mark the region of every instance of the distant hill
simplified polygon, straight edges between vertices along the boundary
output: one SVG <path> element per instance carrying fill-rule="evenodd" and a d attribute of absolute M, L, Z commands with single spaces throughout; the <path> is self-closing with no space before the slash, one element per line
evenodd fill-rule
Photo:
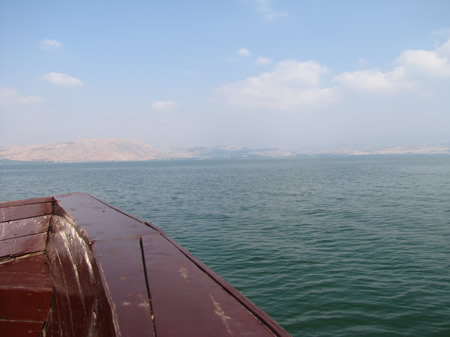
<path fill-rule="evenodd" d="M 191 154 L 191 158 L 204 159 L 228 159 L 251 158 L 272 158 L 291 157 L 295 157 L 296 153 L 278 149 L 266 148 L 268 149 L 252 149 L 237 147 L 201 147 L 185 150 Z"/>
<path fill-rule="evenodd" d="M 306 153 L 296 153 L 274 148 L 254 149 L 239 147 L 200 147 L 188 149 L 167 149 L 155 148 L 145 143 L 133 140 L 117 139 L 85 139 L 76 141 L 55 144 L 22 146 L 0 146 L 0 165 L 6 165 L 21 162 L 58 162 L 62 163 L 85 162 L 132 161 L 160 160 L 175 159 L 228 159 L 251 158 L 281 158 L 302 156 L 355 155 L 390 155 L 413 154 L 443 154 L 450 155 L 450 146 L 406 147 L 394 147 L 381 149 L 363 150 L 346 150 Z"/>
<path fill-rule="evenodd" d="M 0 160 L 18 161 L 33 162 L 57 162 L 61 163 L 86 162 L 129 161 L 164 160 L 169 159 L 215 159 L 238 158 L 284 157 L 293 156 L 296 154 L 278 149 L 269 149 L 251 150 L 244 148 L 221 147 L 209 148 L 198 148 L 182 150 L 166 149 L 158 149 L 144 143 L 132 140 L 116 139 L 85 139 L 76 141 L 55 144 L 41 145 L 19 146 L 6 146 L 0 147 Z"/>
<path fill-rule="evenodd" d="M 450 155 L 450 146 L 444 145 L 437 145 L 435 146 L 407 147 L 391 147 L 379 149 L 365 150 L 346 150 L 336 151 L 335 154 L 352 155 L 403 155 L 407 154 L 412 155 L 422 155 L 426 154 L 430 155 L 434 154 L 436 155 L 443 154 Z"/>
<path fill-rule="evenodd" d="M 82 162 L 105 161 L 134 161 L 158 159 L 166 159 L 168 154 L 163 151 L 155 149 L 148 145 L 137 141 L 114 139 L 85 139 L 76 141 L 56 144 L 23 146 L 16 146 L 0 147 L 0 159 L 5 159 L 21 161 L 39 161 L 62 162 Z"/>

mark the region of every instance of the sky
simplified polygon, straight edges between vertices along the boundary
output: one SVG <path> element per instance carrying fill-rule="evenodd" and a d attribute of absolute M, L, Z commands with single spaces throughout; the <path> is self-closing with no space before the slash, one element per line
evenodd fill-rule
<path fill-rule="evenodd" d="M 344 149 L 371 149 L 395 146 L 426 146 L 450 143 L 450 0 L 386 0 L 370 1 L 348 0 L 315 0 L 119 1 L 48 1 L 2 0 L 0 4 L 0 145 L 23 145 L 55 143 L 87 138 L 123 138 L 139 140 L 156 147 L 236 146 L 254 148 L 276 147 L 296 151 L 322 151 Z"/>

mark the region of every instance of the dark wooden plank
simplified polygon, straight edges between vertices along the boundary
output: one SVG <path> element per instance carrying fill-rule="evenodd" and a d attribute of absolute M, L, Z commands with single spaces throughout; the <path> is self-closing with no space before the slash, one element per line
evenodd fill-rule
<path fill-rule="evenodd" d="M 0 289 L 34 289 L 35 291 L 39 291 L 48 289 L 52 289 L 52 284 L 49 272 L 45 273 L 16 272 L 11 272 L 3 270 L 0 273 Z"/>
<path fill-rule="evenodd" d="M 89 233 L 89 237 L 91 241 L 102 240 L 109 240 L 119 238 L 137 236 L 155 232 L 155 230 L 151 228 L 142 221 L 135 218 L 115 209 L 108 205 L 88 195 L 77 193 L 55 197 L 58 202 L 55 206 L 55 212 L 62 216 L 68 213 L 73 217 L 78 225 Z"/>
<path fill-rule="evenodd" d="M 0 272 L 26 272 L 34 274 L 48 274 L 49 270 L 44 252 L 40 252 L 33 255 L 15 258 L 10 259 L 7 263 L 0 263 Z"/>
<path fill-rule="evenodd" d="M 23 321 L 0 320 L 0 336 L 9 337 L 40 337 L 44 322 Z"/>
<path fill-rule="evenodd" d="M 48 267 L 45 263 L 45 256 L 41 254 L 15 260 L 0 265 L 0 319 L 19 320 L 42 321 L 46 320 L 49 312 L 51 299 L 53 295 L 53 285 Z"/>
<path fill-rule="evenodd" d="M 181 252 L 161 235 L 150 235 L 142 238 L 146 268 L 148 275 L 156 332 L 158 336 L 186 337 L 193 336 L 213 336 L 217 337 L 234 336 L 275 336 L 271 331 L 239 302 Z"/>
<path fill-rule="evenodd" d="M 45 321 L 48 317 L 48 313 L 50 308 L 50 304 L 53 293 L 53 289 L 49 273 L 45 274 L 35 274 L 23 272 L 6 272 L 2 271 L 0 274 L 0 319 L 23 320 Z"/>
<path fill-rule="evenodd" d="M 34 204 L 45 203 L 51 202 L 50 203 L 54 202 L 54 198 L 52 197 L 41 197 L 37 198 L 33 198 L 21 200 L 9 201 L 0 202 L 0 208 L 7 207 L 18 206 Z"/>
<path fill-rule="evenodd" d="M 154 331 L 147 285 L 145 277 L 140 238 L 130 238 L 128 239 L 106 241 L 98 241 L 94 243 L 93 250 L 99 262 L 112 299 L 114 303 L 122 336 L 136 337 L 141 336 L 154 336 Z"/>
<path fill-rule="evenodd" d="M 19 206 L 6 207 L 0 208 L 0 222 L 3 222 L 16 220 L 52 214 L 52 207 L 53 209 L 52 203 L 42 203 L 38 204 L 35 204 Z"/>
<path fill-rule="evenodd" d="M 109 240 L 133 236 L 139 236 L 156 238 L 160 237 L 165 241 L 164 245 L 177 252 L 179 258 L 178 263 L 192 264 L 193 274 L 200 273 L 207 284 L 215 289 L 221 289 L 220 296 L 199 291 L 201 301 L 196 296 L 196 287 L 190 288 L 183 288 L 173 292 L 179 295 L 179 300 L 170 291 L 180 284 L 172 284 L 171 274 L 185 275 L 185 269 L 166 270 L 167 275 L 161 277 L 157 273 L 151 274 L 149 265 L 146 264 L 150 290 L 153 304 L 153 281 L 151 277 L 155 277 L 163 292 L 159 295 L 159 287 L 155 288 L 162 309 L 166 307 L 164 296 L 168 296 L 169 302 L 175 307 L 165 311 L 170 318 L 170 310 L 174 309 L 175 314 L 164 325 L 170 332 L 179 333 L 185 329 L 174 329 L 180 324 L 186 324 L 187 330 L 192 329 L 189 333 L 196 336 L 199 331 L 206 335 L 213 332 L 216 336 L 215 328 L 228 331 L 226 326 L 228 323 L 227 312 L 223 310 L 222 301 L 228 303 L 228 310 L 233 311 L 233 307 L 240 308 L 236 310 L 243 314 L 244 319 L 237 319 L 238 314 L 234 313 L 232 318 L 234 327 L 231 331 L 248 331 L 248 336 L 257 336 L 262 331 L 268 335 L 287 336 L 290 335 L 264 312 L 194 257 L 182 247 L 156 227 L 132 216 L 90 196 L 78 193 L 54 197 L 57 201 L 54 209 L 56 214 L 68 214 L 85 230 L 89 233 L 90 240 Z M 153 252 L 159 255 L 159 263 L 164 264 L 165 252 L 158 252 L 158 247 Z M 214 309 L 202 318 L 203 309 L 208 302 L 209 310 L 212 304 Z M 153 268 L 157 264 L 152 254 L 148 254 L 146 249 L 145 255 L 151 262 Z M 154 309 L 156 332 L 158 336 L 159 323 Z M 252 322 L 245 326 L 247 317 Z M 195 326 L 201 326 L 201 330 L 195 330 Z M 259 327 L 252 331 L 254 324 Z M 189 317 L 195 318 L 189 323 Z M 202 288 L 201 281 L 197 287 Z M 186 315 L 178 321 L 177 317 L 182 317 Z M 165 333 L 164 329 L 159 331 Z"/>
<path fill-rule="evenodd" d="M 290 336 L 278 323 L 269 316 L 260 308 L 247 298 L 235 288 L 224 280 L 216 273 L 209 268 L 202 262 L 194 256 L 186 249 L 160 229 L 152 224 L 148 224 L 157 231 L 168 241 L 197 266 L 201 270 L 207 274 L 211 278 L 227 292 L 235 298 L 246 308 L 259 320 L 265 324 L 276 336 Z"/>
<path fill-rule="evenodd" d="M 7 256 L 15 256 L 35 252 L 44 251 L 46 243 L 47 233 L 40 233 L 37 234 L 21 237 L 1 241 L 0 246 L 0 257 Z"/>
<path fill-rule="evenodd" d="M 50 309 L 50 305 L 53 294 L 53 288 L 46 288 L 35 286 L 25 285 L 24 288 L 19 288 L 15 287 L 9 288 L 0 287 L 0 318 L 3 319 L 19 320 L 46 321 L 48 318 L 48 314 Z"/>
<path fill-rule="evenodd" d="M 47 232 L 48 230 L 51 215 L 46 215 L 38 217 L 29 218 L 0 223 L 0 241 L 17 237 L 25 236 L 40 233 Z"/>
<path fill-rule="evenodd" d="M 45 321 L 48 319 L 48 314 L 53 293 L 53 288 L 36 288 L 31 287 L 27 288 L 0 288 L 0 319 L 22 320 Z"/>

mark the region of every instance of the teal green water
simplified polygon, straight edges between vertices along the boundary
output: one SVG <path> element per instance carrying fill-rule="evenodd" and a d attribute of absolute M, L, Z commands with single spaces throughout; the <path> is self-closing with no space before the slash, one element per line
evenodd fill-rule
<path fill-rule="evenodd" d="M 160 227 L 271 315 L 294 336 L 450 336 L 450 156 L 381 156 L 376 157 L 302 158 L 297 159 L 267 160 L 171 161 L 135 163 L 57 164 L 35 164 L 0 166 L 0 200 L 10 200 L 80 191 L 89 193 Z"/>

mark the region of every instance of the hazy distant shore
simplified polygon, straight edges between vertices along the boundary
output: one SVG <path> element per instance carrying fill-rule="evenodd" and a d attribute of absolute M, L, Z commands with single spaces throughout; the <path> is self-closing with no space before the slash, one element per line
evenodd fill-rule
<path fill-rule="evenodd" d="M 450 155 L 450 146 L 404 147 L 395 147 L 373 150 L 357 150 L 351 149 L 347 150 L 308 152 L 293 152 L 275 148 L 253 149 L 234 147 L 202 147 L 186 149 L 155 148 L 145 143 L 132 140 L 118 139 L 85 139 L 71 142 L 53 144 L 22 146 L 0 146 L 0 159 L 3 163 L 10 162 L 45 162 L 66 163 L 99 162 L 141 161 L 156 160 L 191 159 L 227 159 L 250 158 L 291 158 L 309 156 L 334 156 L 338 155 L 353 156 L 376 155 Z"/>

